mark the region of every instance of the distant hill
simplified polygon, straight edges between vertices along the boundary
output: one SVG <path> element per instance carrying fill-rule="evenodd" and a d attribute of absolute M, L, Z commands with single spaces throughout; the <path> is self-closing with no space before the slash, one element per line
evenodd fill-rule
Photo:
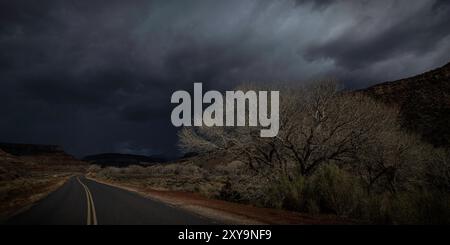
<path fill-rule="evenodd" d="M 9 143 L 0 143 L 0 148 L 2 155 L 17 158 L 19 158 L 23 161 L 29 162 L 33 162 L 34 164 L 43 165 L 86 165 L 86 163 L 79 160 L 64 151 L 62 147 L 54 145 L 23 144 Z"/>
<path fill-rule="evenodd" d="M 122 167 L 126 167 L 132 165 L 140 165 L 145 166 L 152 165 L 156 163 L 161 163 L 166 161 L 164 158 L 156 156 L 152 156 L 134 155 L 130 154 L 108 153 L 103 153 L 105 154 L 100 154 L 87 156 L 82 159 L 92 164 L 101 165 L 103 167 L 107 166 Z"/>
<path fill-rule="evenodd" d="M 58 146 L 46 145 L 21 144 L 5 143 L 0 143 L 0 181 L 11 181 L 20 178 L 27 178 L 36 177 L 43 178 L 46 176 L 52 176 L 55 174 L 77 173 L 84 172 L 88 165 L 84 162 L 76 159 L 72 156 L 64 152 L 62 148 Z"/>
<path fill-rule="evenodd" d="M 11 155 L 7 153 L 0 149 L 0 157 L 7 157 Z"/>
<path fill-rule="evenodd" d="M 396 106 L 400 109 L 402 125 L 407 129 L 418 134 L 426 141 L 438 147 L 450 147 L 450 62 L 442 67 L 416 76 L 404 79 L 382 83 L 359 91 L 372 97 L 389 105 Z"/>
<path fill-rule="evenodd" d="M 5 143 L 0 143 L 0 147 L 3 151 L 13 155 L 19 156 L 34 155 L 44 154 L 55 153 L 64 153 L 63 149 L 59 146 L 55 145 L 47 145 L 27 144 Z"/>

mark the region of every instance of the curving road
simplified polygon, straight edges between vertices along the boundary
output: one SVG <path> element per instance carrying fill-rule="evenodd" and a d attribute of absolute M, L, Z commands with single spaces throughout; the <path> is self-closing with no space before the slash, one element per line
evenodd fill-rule
<path fill-rule="evenodd" d="M 185 225 L 208 224 L 217 224 L 214 221 L 160 202 L 145 198 L 135 193 L 96 182 L 80 176 L 71 178 L 60 188 L 41 201 L 36 204 L 28 210 L 8 220 L 6 224 L 25 225 L 135 225 L 139 224 L 154 225 Z"/>

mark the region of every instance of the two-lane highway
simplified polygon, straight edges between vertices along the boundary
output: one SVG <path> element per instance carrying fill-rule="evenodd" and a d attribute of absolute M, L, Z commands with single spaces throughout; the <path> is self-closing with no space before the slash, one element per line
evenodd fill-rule
<path fill-rule="evenodd" d="M 8 220 L 7 224 L 54 225 L 92 225 L 147 224 L 163 225 L 176 224 L 184 225 L 207 224 L 215 224 L 215 221 L 200 216 L 168 205 L 163 203 L 145 198 L 135 193 L 103 184 L 81 177 L 72 177 L 60 188 L 41 201 L 36 204 L 28 210 Z"/>

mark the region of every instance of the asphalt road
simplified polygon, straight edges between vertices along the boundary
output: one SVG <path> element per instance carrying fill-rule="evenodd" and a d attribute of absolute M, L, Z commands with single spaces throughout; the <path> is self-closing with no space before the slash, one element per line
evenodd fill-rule
<path fill-rule="evenodd" d="M 172 206 L 156 201 L 145 198 L 135 193 L 96 182 L 80 176 L 81 177 L 73 177 L 69 180 L 60 188 L 36 204 L 26 211 L 8 220 L 6 224 L 27 225 L 136 225 L 140 224 L 151 225 L 184 225 L 217 224 L 214 221 Z"/>

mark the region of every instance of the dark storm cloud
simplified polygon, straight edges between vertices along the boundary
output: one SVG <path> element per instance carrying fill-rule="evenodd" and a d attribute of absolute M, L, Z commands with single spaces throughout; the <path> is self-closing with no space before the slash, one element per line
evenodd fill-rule
<path fill-rule="evenodd" d="M 374 16 L 365 16 L 366 20 L 362 20 L 353 24 L 353 28 L 350 28 L 339 35 L 331 39 L 319 44 L 313 45 L 307 50 L 306 55 L 311 61 L 320 58 L 330 58 L 334 60 L 337 65 L 351 70 L 365 67 L 377 62 L 381 61 L 405 54 L 424 55 L 435 50 L 435 45 L 449 35 L 450 17 L 450 8 L 440 2 L 436 2 L 435 5 L 427 6 L 416 11 L 412 14 L 396 20 L 392 23 L 388 23 L 389 19 L 377 25 L 371 26 L 369 22 L 366 26 L 365 21 L 370 22 Z M 367 33 L 364 29 L 368 27 L 374 29 Z M 360 10 L 355 8 L 355 12 Z"/>
<path fill-rule="evenodd" d="M 314 8 L 319 9 L 323 9 L 327 7 L 331 4 L 337 1 L 335 0 L 296 0 L 296 3 L 299 5 L 307 4 L 311 4 Z"/>
<path fill-rule="evenodd" d="M 241 82 L 301 81 L 333 76 L 343 81 L 347 87 L 362 87 L 381 81 L 395 79 L 421 72 L 446 63 L 450 54 L 449 7 L 448 1 L 387 1 L 291 0 L 269 1 L 260 0 L 194 1 L 101 0 L 85 1 L 55 0 L 40 1 L 0 0 L 0 115 L 0 141 L 61 144 L 70 151 L 79 155 L 107 151 L 162 153 L 175 151 L 176 131 L 170 124 L 170 95 L 174 90 L 185 89 L 192 90 L 192 82 L 203 82 L 206 89 L 227 89 Z"/>

